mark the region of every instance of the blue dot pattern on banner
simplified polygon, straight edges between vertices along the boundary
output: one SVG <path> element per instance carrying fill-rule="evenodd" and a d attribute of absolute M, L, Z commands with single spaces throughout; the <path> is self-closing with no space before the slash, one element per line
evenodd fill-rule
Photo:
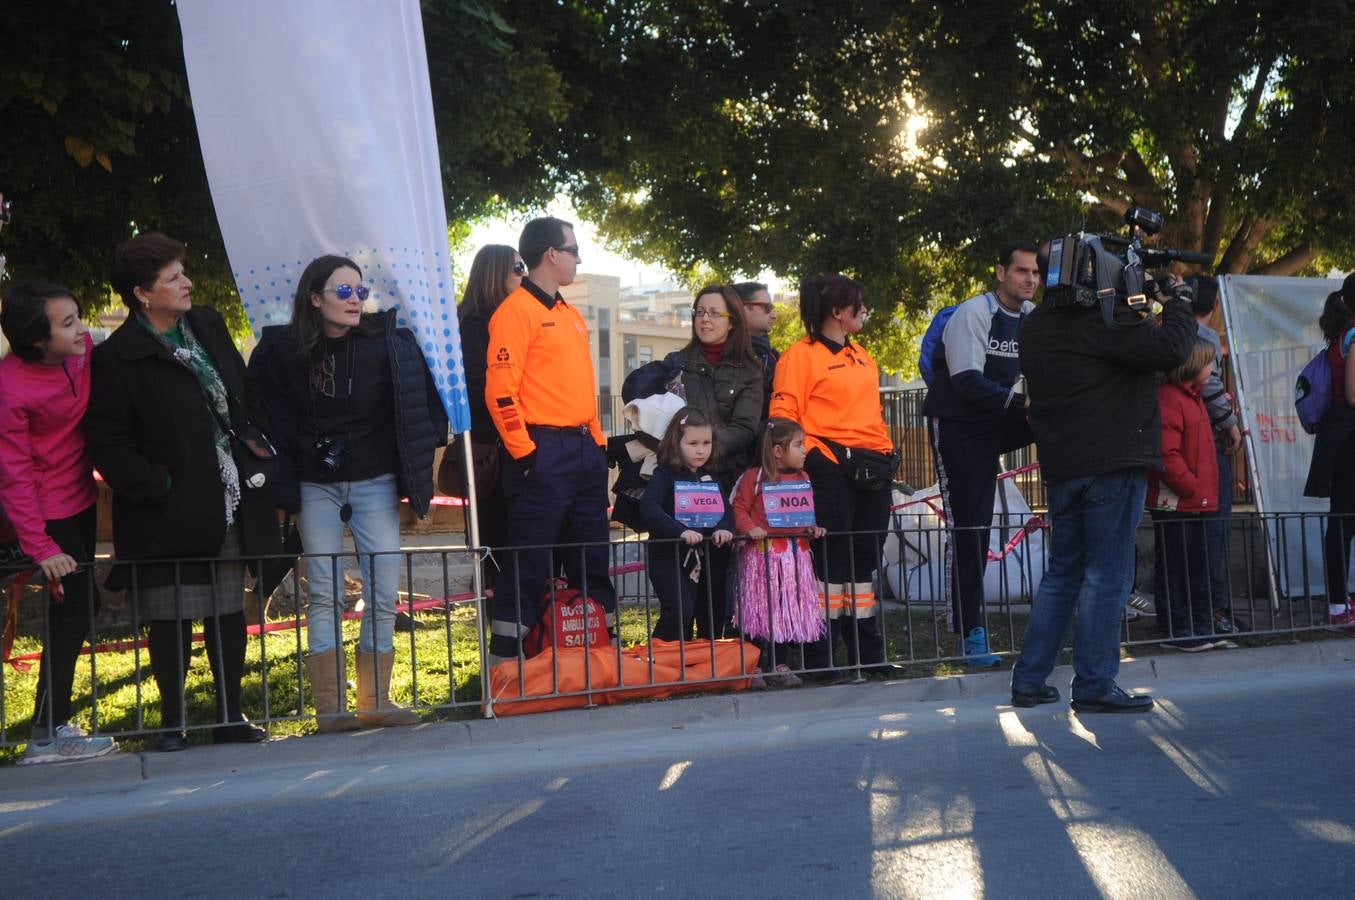
<path fill-rule="evenodd" d="M 370 302 L 382 309 L 398 308 L 397 325 L 413 330 L 428 363 L 435 384 L 451 419 L 455 432 L 469 429 L 469 414 L 455 312 L 454 278 L 445 252 L 391 247 L 383 251 L 379 247 L 347 249 L 342 254 L 360 264 L 372 289 Z M 256 336 L 265 326 L 285 324 L 290 320 L 296 282 L 305 265 L 304 260 L 273 260 L 233 275 L 246 315 Z"/>

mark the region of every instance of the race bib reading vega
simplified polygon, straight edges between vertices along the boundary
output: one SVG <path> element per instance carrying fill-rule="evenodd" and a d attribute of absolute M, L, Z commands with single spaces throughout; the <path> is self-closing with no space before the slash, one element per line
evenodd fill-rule
<path fill-rule="evenodd" d="M 765 483 L 762 488 L 763 496 L 763 504 L 769 526 L 773 528 L 812 528 L 816 525 L 811 482 L 806 480 Z"/>
<path fill-rule="evenodd" d="M 725 513 L 724 501 L 718 482 L 699 482 L 677 481 L 674 488 L 674 518 L 685 527 L 696 529 L 714 528 L 719 524 Z"/>

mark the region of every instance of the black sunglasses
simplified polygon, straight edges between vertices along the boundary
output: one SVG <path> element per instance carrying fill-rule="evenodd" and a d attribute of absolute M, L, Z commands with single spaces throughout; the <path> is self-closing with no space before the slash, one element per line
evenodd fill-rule
<path fill-rule="evenodd" d="M 512 266 L 512 273 L 519 276 L 525 276 L 528 271 L 524 261 L 520 260 L 515 260 Z"/>

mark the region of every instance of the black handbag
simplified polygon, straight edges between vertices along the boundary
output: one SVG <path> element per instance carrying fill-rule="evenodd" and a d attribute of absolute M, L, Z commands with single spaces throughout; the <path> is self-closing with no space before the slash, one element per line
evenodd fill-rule
<path fill-rule="evenodd" d="M 816 439 L 826 444 L 837 458 L 840 467 L 850 485 L 859 490 L 868 491 L 881 491 L 889 489 L 893 483 L 900 459 L 898 451 L 894 450 L 887 454 L 863 448 L 848 447 L 834 441 L 815 435 Z"/>

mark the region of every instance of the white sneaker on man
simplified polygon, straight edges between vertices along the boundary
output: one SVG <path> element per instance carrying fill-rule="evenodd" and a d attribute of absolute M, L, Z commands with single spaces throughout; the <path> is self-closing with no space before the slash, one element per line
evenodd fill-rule
<path fill-rule="evenodd" d="M 80 761 L 104 756 L 117 750 L 117 745 L 111 737 L 101 736 L 89 736 L 77 726 L 69 723 L 57 727 L 55 737 L 48 741 L 30 741 L 23 756 L 16 764 L 23 765 Z"/>

